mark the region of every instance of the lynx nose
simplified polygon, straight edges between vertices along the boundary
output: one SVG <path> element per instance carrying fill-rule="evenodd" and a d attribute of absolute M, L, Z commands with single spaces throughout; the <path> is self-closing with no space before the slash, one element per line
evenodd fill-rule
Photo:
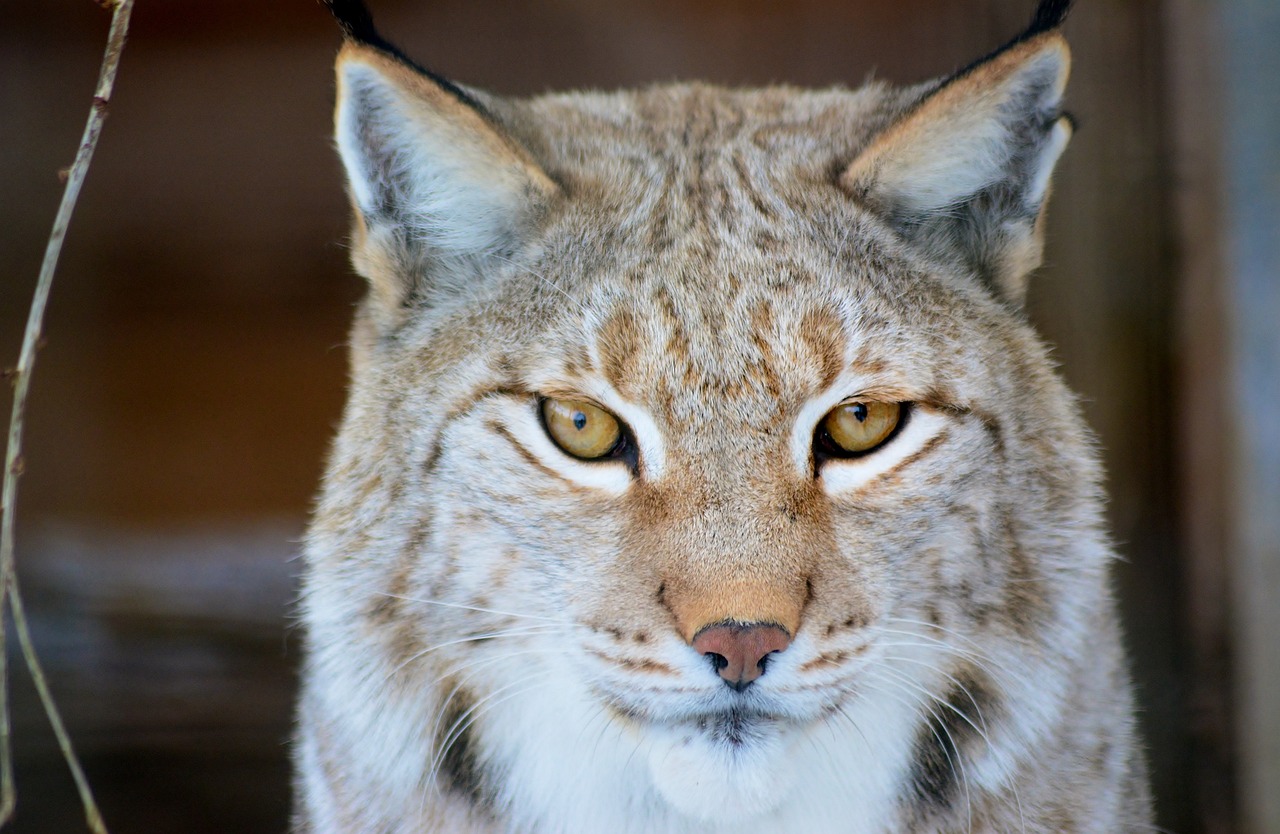
<path fill-rule="evenodd" d="M 785 650 L 789 646 L 790 636 L 784 629 L 774 624 L 758 623 L 740 623 L 731 621 L 706 626 L 696 634 L 691 644 L 695 651 L 711 659 L 713 667 L 726 684 L 738 692 L 742 692 L 764 673 L 769 655 Z"/>

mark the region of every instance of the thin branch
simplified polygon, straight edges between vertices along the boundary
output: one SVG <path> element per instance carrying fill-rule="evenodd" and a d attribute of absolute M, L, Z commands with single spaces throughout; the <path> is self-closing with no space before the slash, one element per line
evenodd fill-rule
<path fill-rule="evenodd" d="M 19 642 L 46 713 L 79 792 L 89 828 L 96 834 L 108 833 L 51 694 L 32 643 L 14 568 L 14 523 L 18 480 L 22 472 L 21 442 L 30 377 L 41 338 L 44 315 L 56 266 L 74 207 L 99 138 L 118 69 L 134 0 L 114 0 L 111 24 L 92 106 L 50 235 L 27 322 L 18 363 L 12 374 L 14 393 L 5 462 L 0 522 L 0 828 L 11 819 L 17 803 L 13 772 L 4 623 L 5 604 L 10 604 Z"/>

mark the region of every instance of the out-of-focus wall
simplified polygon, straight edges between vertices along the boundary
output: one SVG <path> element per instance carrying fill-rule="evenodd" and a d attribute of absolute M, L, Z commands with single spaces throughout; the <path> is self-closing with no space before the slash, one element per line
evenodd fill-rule
<path fill-rule="evenodd" d="M 68 240 L 34 384 L 19 512 L 19 552 L 41 647 L 113 831 L 281 831 L 288 805 L 286 744 L 296 650 L 287 630 L 294 552 L 343 396 L 345 324 L 361 288 L 345 263 L 346 204 L 329 134 L 336 29 L 317 4 L 219 0 L 180 4 L 139 0 L 110 117 Z M 1165 63 L 1158 0 L 1084 1 L 1066 27 L 1076 58 L 1068 105 L 1083 123 L 1060 169 L 1050 212 L 1047 266 L 1034 278 L 1030 305 L 1101 438 L 1110 472 L 1111 518 L 1125 561 L 1118 570 L 1164 826 L 1183 832 L 1208 830 L 1190 762 L 1204 742 L 1189 729 L 1186 697 L 1191 687 L 1176 489 L 1173 243 Z M 611 87 L 693 77 L 730 84 L 856 85 L 869 76 L 911 82 L 947 73 L 994 48 L 1026 24 L 1032 0 L 735 0 L 439 0 L 374 2 L 381 29 L 426 64 L 464 82 L 515 95 L 568 87 Z M 56 174 L 74 154 L 96 73 L 108 17 L 87 0 L 19 0 L 4 6 L 0 50 L 0 356 L 16 356 L 21 324 L 60 189 Z M 75 800 L 25 682 L 16 689 L 20 801 L 17 831 L 76 831 Z"/>
<path fill-rule="evenodd" d="M 1230 0 L 1221 4 L 1222 70 L 1226 91 L 1221 153 L 1225 184 L 1223 290 L 1229 315 L 1229 406 L 1233 420 L 1229 439 L 1232 501 L 1230 505 L 1231 569 L 1237 704 L 1236 734 L 1241 754 L 1243 817 L 1247 830 L 1280 832 L 1280 629 L 1280 607 L 1276 604 L 1280 581 L 1280 335 L 1276 324 L 1280 311 L 1280 85 L 1280 4 L 1255 0 Z"/>

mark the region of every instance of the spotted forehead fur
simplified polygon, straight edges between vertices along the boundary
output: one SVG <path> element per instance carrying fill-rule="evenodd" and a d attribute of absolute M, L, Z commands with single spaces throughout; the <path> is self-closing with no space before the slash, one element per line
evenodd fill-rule
<path fill-rule="evenodd" d="M 567 192 L 534 245 L 499 264 L 488 285 L 465 297 L 478 338 L 513 348 L 500 353 L 509 368 L 549 363 L 566 384 L 596 373 L 627 399 L 652 405 L 671 424 L 701 418 L 712 400 L 763 431 L 849 367 L 891 384 L 893 368 L 916 386 L 915 394 L 939 392 L 922 378 L 955 376 L 953 367 L 924 371 L 940 362 L 954 365 L 955 334 L 966 326 L 959 309 L 970 307 L 978 333 L 1007 311 L 968 282 L 921 266 L 884 225 L 836 187 L 835 174 L 884 121 L 894 118 L 918 94 L 873 87 L 858 91 L 730 90 L 704 85 L 683 85 L 630 93 L 551 96 L 520 103 L 494 102 L 491 106 Z M 456 342 L 469 331 L 453 325 L 427 328 Z M 426 320 L 457 315 L 457 304 L 423 312 Z M 1014 330 L 1020 317 L 1006 316 Z"/>

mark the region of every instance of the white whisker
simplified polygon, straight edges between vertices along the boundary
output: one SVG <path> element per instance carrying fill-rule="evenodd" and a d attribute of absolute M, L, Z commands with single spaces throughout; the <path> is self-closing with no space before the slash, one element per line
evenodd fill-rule
<path fill-rule="evenodd" d="M 924 699 L 917 699 L 916 703 L 930 714 L 936 722 L 929 725 L 930 731 L 938 742 L 954 775 L 958 780 L 964 790 L 968 831 L 972 832 L 972 804 L 969 785 L 960 748 L 939 714 Z M 950 748 L 955 751 L 954 759 L 937 731 L 936 727 L 940 727 L 950 743 Z M 888 685 L 902 685 L 902 681 L 896 681 L 878 676 L 879 681 Z M 891 671 L 885 667 L 876 667 L 876 673 Z M 893 696 L 891 692 L 880 690 L 882 694 Z M 910 697 L 912 693 L 904 689 L 903 694 Z M 909 701 L 904 706 L 911 706 Z"/>
<path fill-rule="evenodd" d="M 956 678 L 944 670 L 926 661 L 895 655 L 886 655 L 884 659 L 890 663 L 894 662 L 909 663 L 920 666 L 945 678 L 963 692 L 973 706 L 984 731 L 988 727 L 980 706 L 968 688 Z M 909 647 L 919 644 L 890 642 L 882 644 L 882 648 Z"/>
<path fill-rule="evenodd" d="M 519 619 L 529 619 L 564 625 L 573 625 L 572 621 L 559 618 L 554 618 L 528 614 L 522 614 L 501 610 L 455 603 L 406 596 L 382 592 L 378 592 L 380 595 L 404 601 L 453 609 L 464 610 L 491 614 Z"/>
<path fill-rule="evenodd" d="M 494 690 L 474 703 L 457 718 L 448 730 L 435 755 L 428 770 L 428 779 L 433 786 L 439 791 L 438 781 L 439 769 L 451 749 L 467 730 L 471 728 L 480 717 L 492 709 L 513 698 L 533 690 L 544 684 L 551 674 L 548 670 L 530 675 Z M 508 691 L 524 684 L 528 684 L 531 680 L 536 682 L 512 692 Z M 498 700 L 492 700 L 505 692 L 509 693 Z"/>
<path fill-rule="evenodd" d="M 568 649 L 546 647 L 507 652 L 503 654 L 474 661 L 452 668 L 431 682 L 429 688 L 433 689 L 447 680 L 456 679 L 454 686 L 438 707 L 437 718 L 432 728 L 432 736 L 435 737 L 439 732 L 441 723 L 450 703 L 476 676 L 477 672 L 486 667 L 507 661 L 513 658 L 532 654 L 549 655 L 562 655 L 568 653 Z"/>
<path fill-rule="evenodd" d="M 541 273 L 525 264 L 520 264 L 513 260 L 494 253 L 492 256 L 532 275 L 563 296 L 581 310 L 584 314 L 591 315 L 591 311 L 580 301 L 572 296 L 560 286 Z"/>
<path fill-rule="evenodd" d="M 928 641 L 929 645 L 944 649 L 954 655 L 970 661 L 988 675 L 994 683 L 1008 694 L 1008 688 L 1003 678 L 1007 678 L 1019 684 L 1026 690 L 1036 690 L 1035 686 L 1019 672 L 1010 668 L 982 650 L 973 640 L 955 632 L 945 629 L 943 631 L 978 648 L 970 649 L 955 646 L 929 634 L 923 634 L 916 631 L 905 631 L 877 626 L 876 630 L 882 633 L 909 637 L 915 639 Z M 888 618 L 886 622 L 896 621 L 914 625 L 932 627 L 931 624 L 899 618 Z"/>
<path fill-rule="evenodd" d="M 447 647 L 469 643 L 512 637 L 552 635 L 557 633 L 560 627 L 548 624 L 530 626 L 520 629 L 510 629 L 481 633 L 438 643 L 418 651 L 413 654 L 394 667 L 384 678 L 384 683 L 394 676 L 409 664 L 421 659 L 431 653 Z"/>

